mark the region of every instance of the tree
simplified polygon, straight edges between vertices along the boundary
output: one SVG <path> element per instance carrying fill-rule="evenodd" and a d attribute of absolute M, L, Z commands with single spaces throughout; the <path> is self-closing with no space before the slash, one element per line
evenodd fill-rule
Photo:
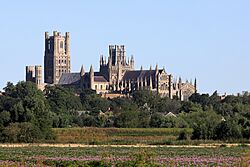
<path fill-rule="evenodd" d="M 237 123 L 237 121 L 232 118 L 230 118 L 225 121 L 223 121 L 216 126 L 215 131 L 215 137 L 214 137 L 215 139 L 224 140 L 230 140 L 242 138 L 241 128 Z"/>
<path fill-rule="evenodd" d="M 158 103 L 157 107 L 157 111 L 163 113 L 167 114 L 167 113 L 171 112 L 176 114 L 180 111 L 181 105 L 180 101 L 176 100 L 173 100 L 167 97 L 163 97 L 165 98 L 161 98 Z"/>
<path fill-rule="evenodd" d="M 78 97 L 74 91 L 74 90 L 68 88 L 64 88 L 60 86 L 52 86 L 54 87 L 47 86 L 45 90 L 45 96 L 46 96 L 50 106 L 51 111 L 56 113 L 67 112 L 75 111 L 80 110 L 82 109 L 82 105 L 79 96 Z"/>
<path fill-rule="evenodd" d="M 183 118 L 188 122 L 189 126 L 193 128 L 193 133 L 191 138 L 194 139 L 213 139 L 214 135 L 214 130 L 218 123 L 219 124 L 221 121 L 221 117 L 218 115 L 213 111 L 205 111 L 207 112 L 202 111 L 200 112 L 192 112 L 188 114 L 186 114 Z"/>
<path fill-rule="evenodd" d="M 135 128 L 139 126 L 139 112 L 137 111 L 124 111 L 119 114 L 115 115 L 115 120 L 114 124 L 116 127 L 123 128 Z"/>
<path fill-rule="evenodd" d="M 31 123 L 27 122 L 22 122 L 20 123 L 12 123 L 8 126 L 3 129 L 2 136 L 4 137 L 3 141 L 6 142 L 16 143 L 17 142 L 23 142 L 28 143 L 36 141 L 40 139 L 41 134 L 39 134 L 39 130 L 38 127 L 37 127 Z"/>
<path fill-rule="evenodd" d="M 144 105 L 145 104 L 146 104 L 150 107 L 152 111 L 156 112 L 157 110 L 158 103 L 161 98 L 160 97 L 157 93 L 150 91 L 144 90 L 140 90 L 142 91 L 136 91 L 132 93 L 132 98 L 135 103 L 140 107 Z"/>
<path fill-rule="evenodd" d="M 4 99 L 6 99 L 2 108 L 5 112 L 1 111 L 3 115 L 4 120 L 2 120 L 4 123 L 4 129 L 2 134 L 2 140 L 5 141 L 9 139 L 5 132 L 12 129 L 19 129 L 22 136 L 26 134 L 21 130 L 26 128 L 31 129 L 36 129 L 37 133 L 31 135 L 38 135 L 33 137 L 36 139 L 48 139 L 53 137 L 51 129 L 51 121 L 49 116 L 50 114 L 49 108 L 46 100 L 42 92 L 43 91 L 38 90 L 35 84 L 31 82 L 20 82 L 15 85 L 9 82 L 4 89 L 5 91 L 4 95 Z M 21 124 L 24 122 L 29 124 Z M 11 124 L 15 122 L 17 124 Z M 17 141 L 13 139 L 12 141 Z"/>

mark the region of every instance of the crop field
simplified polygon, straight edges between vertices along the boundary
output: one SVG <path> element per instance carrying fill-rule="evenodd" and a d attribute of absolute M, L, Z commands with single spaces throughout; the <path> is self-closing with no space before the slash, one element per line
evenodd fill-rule
<path fill-rule="evenodd" d="M 175 141 L 181 131 L 185 130 L 190 136 L 193 130 L 189 128 L 184 129 L 176 128 L 63 128 L 53 129 L 56 135 L 56 143 L 72 143 L 95 144 L 150 144 L 154 145 L 157 144 L 168 144 L 172 141 Z"/>
<path fill-rule="evenodd" d="M 101 147 L 103 146 L 84 148 L 73 148 L 67 147 L 63 148 L 53 147 L 30 147 L 8 148 L 0 147 L 0 166 L 80 166 L 147 166 L 218 166 L 248 166 L 250 163 L 250 152 L 249 147 L 228 147 L 206 148 L 190 148 L 156 147 L 143 148 L 137 147 Z"/>
<path fill-rule="evenodd" d="M 61 167 L 68 166 L 72 167 L 93 166 L 113 167 L 114 166 L 120 167 L 121 166 L 127 167 L 148 166 L 158 167 L 165 166 L 175 167 L 184 166 L 226 166 L 233 167 L 237 166 L 248 167 L 250 163 L 250 147 L 244 144 L 236 146 L 234 145 L 226 145 L 219 143 L 212 145 L 207 144 L 201 145 L 191 145 L 194 144 L 191 140 L 185 141 L 187 145 L 169 145 L 180 141 L 176 140 L 179 134 L 184 129 L 172 128 L 160 128 L 156 129 L 152 128 L 145 129 L 135 128 L 134 129 L 120 128 L 63 128 L 61 129 L 53 129 L 56 135 L 56 139 L 54 143 L 22 144 L 0 144 L 0 166 L 12 167 L 21 166 L 50 166 Z M 185 129 L 187 135 L 191 135 L 193 129 Z"/>

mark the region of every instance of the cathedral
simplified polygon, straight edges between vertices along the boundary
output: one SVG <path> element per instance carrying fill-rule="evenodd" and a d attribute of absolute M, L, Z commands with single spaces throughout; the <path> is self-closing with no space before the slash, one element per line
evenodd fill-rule
<path fill-rule="evenodd" d="M 69 32 L 66 32 L 65 36 L 58 32 L 54 31 L 53 36 L 49 36 L 48 32 L 45 32 L 45 41 L 44 64 L 44 83 L 42 83 L 42 68 L 40 65 L 36 66 L 26 66 L 26 81 L 31 81 L 36 83 L 39 89 L 43 89 L 45 85 L 55 85 L 70 86 L 95 90 L 97 94 L 107 95 L 108 94 L 115 94 L 128 95 L 134 91 L 139 90 L 148 90 L 157 93 L 163 97 L 175 98 L 180 100 L 187 101 L 190 96 L 197 91 L 196 82 L 196 78 L 193 84 L 192 81 L 182 82 L 181 78 L 174 80 L 172 75 L 167 73 L 164 68 L 160 69 L 157 65 L 146 70 L 142 68 L 138 70 L 135 69 L 135 63 L 133 55 L 129 58 L 126 57 L 126 50 L 124 45 L 110 45 L 108 57 L 101 55 L 100 58 L 100 62 L 99 71 L 94 71 L 92 64 L 88 71 L 85 71 L 83 65 L 79 72 L 71 73 L 70 54 L 70 45 L 69 41 L 70 37 Z"/>

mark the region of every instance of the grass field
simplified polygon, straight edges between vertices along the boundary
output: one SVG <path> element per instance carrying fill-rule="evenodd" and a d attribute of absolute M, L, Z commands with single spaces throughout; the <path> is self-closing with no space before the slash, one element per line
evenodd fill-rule
<path fill-rule="evenodd" d="M 168 144 L 172 141 L 175 141 L 181 131 L 186 130 L 187 134 L 190 136 L 193 130 L 189 128 L 184 129 L 174 128 L 63 128 L 53 129 L 56 135 L 56 143 L 72 143 L 95 144 L 150 144 L 154 145 L 155 144 Z"/>
<path fill-rule="evenodd" d="M 147 165 L 152 166 L 180 166 L 184 165 L 189 166 L 246 166 L 250 164 L 249 147 L 231 147 L 203 148 L 172 148 L 166 147 L 146 148 L 120 147 L 122 148 L 112 147 L 102 147 L 100 146 L 95 148 L 72 148 L 68 147 L 64 148 L 48 147 L 33 147 L 11 148 L 0 148 L 0 166 L 47 166 L 119 166 L 143 166 Z"/>

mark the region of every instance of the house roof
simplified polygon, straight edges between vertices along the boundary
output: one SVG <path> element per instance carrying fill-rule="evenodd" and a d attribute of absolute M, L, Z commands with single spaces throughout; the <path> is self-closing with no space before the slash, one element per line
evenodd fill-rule
<path fill-rule="evenodd" d="M 76 84 L 77 84 L 79 83 L 81 78 L 80 73 L 63 73 L 60 78 L 60 79 L 58 83 L 60 85 Z"/>
<path fill-rule="evenodd" d="M 154 79 L 156 71 L 154 70 L 136 70 L 134 71 L 126 71 L 124 75 L 123 80 L 137 80 L 137 78 L 144 78 L 142 79 L 146 78 L 149 78 L 151 74 L 152 79 L 153 77 Z"/>
<path fill-rule="evenodd" d="M 97 82 L 109 82 L 103 77 L 105 76 L 94 76 L 94 81 Z"/>
<path fill-rule="evenodd" d="M 171 112 L 170 111 L 167 115 L 166 113 L 166 116 L 173 117 L 178 117 L 176 115 Z"/>

